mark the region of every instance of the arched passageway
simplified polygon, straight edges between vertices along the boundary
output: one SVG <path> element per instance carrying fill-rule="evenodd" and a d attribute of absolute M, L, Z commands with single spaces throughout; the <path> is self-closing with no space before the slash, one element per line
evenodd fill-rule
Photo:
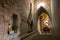
<path fill-rule="evenodd" d="M 37 11 L 36 16 L 36 20 L 37 28 L 39 33 L 51 33 L 51 19 L 49 14 L 47 10 L 41 6 Z"/>

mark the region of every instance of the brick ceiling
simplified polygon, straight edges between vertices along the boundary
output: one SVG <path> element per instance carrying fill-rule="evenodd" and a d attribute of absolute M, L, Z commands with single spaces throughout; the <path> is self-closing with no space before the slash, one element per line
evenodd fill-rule
<path fill-rule="evenodd" d="M 47 10 L 50 9 L 51 4 L 50 6 L 50 4 L 51 0 L 36 0 L 34 1 L 34 5 L 35 9 L 34 7 L 35 11 L 37 11 L 37 5 L 41 2 L 43 2 L 47 5 L 45 7 Z"/>

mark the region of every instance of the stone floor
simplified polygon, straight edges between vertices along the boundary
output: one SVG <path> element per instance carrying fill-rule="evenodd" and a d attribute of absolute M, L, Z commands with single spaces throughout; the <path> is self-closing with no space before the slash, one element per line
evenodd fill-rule
<path fill-rule="evenodd" d="M 9 36 L 9 40 L 20 40 L 19 33 L 15 34 Z"/>
<path fill-rule="evenodd" d="M 17 33 L 10 35 L 4 34 L 4 39 L 2 38 L 4 40 L 20 40 L 20 39 L 19 35 L 18 37 L 19 33 L 15 34 Z"/>

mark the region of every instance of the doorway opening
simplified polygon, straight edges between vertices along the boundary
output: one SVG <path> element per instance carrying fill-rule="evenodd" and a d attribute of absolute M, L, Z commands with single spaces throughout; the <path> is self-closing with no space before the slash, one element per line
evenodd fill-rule
<path fill-rule="evenodd" d="M 49 33 L 50 35 L 51 31 L 51 23 L 50 16 L 46 9 L 42 7 L 41 6 L 37 12 L 36 16 L 38 17 L 36 17 L 37 23 L 38 31 L 40 34 L 45 33 Z"/>
<path fill-rule="evenodd" d="M 15 14 L 14 13 L 12 19 L 13 17 L 13 24 L 12 31 L 13 29 L 15 33 L 17 33 L 18 27 L 18 16 Z"/>
<path fill-rule="evenodd" d="M 38 21 L 38 25 L 40 28 L 41 33 L 51 33 L 50 26 L 50 19 L 48 15 L 49 14 L 43 13 L 39 16 Z"/>

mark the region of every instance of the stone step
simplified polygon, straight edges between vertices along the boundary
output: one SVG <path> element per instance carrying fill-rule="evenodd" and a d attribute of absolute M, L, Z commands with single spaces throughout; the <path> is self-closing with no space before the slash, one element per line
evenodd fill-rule
<path fill-rule="evenodd" d="M 54 40 L 54 37 L 53 36 L 49 34 L 50 35 L 45 34 L 47 35 L 43 34 L 45 35 L 42 34 L 42 35 L 38 33 L 34 33 L 34 34 L 22 40 Z"/>

